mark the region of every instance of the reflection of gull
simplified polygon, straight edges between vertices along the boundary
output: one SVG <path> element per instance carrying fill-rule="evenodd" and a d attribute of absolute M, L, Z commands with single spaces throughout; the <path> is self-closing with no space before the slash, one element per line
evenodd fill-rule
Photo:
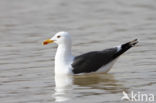
<path fill-rule="evenodd" d="M 122 96 L 121 100 L 129 100 L 130 102 L 130 99 L 128 95 L 124 90 L 123 93 L 123 98 Z"/>
<path fill-rule="evenodd" d="M 55 101 L 60 102 L 67 101 L 72 99 L 76 97 L 78 95 L 74 93 L 80 93 L 76 90 L 81 91 L 82 90 L 84 86 L 86 88 L 84 89 L 88 91 L 84 91 L 83 91 L 82 95 L 80 92 L 81 97 L 82 96 L 85 96 L 86 93 L 91 95 L 95 93 L 95 89 L 98 90 L 102 91 L 102 92 L 106 91 L 110 93 L 121 93 L 122 90 L 126 88 L 121 84 L 119 84 L 117 80 L 115 78 L 113 74 L 91 74 L 87 75 L 77 75 L 73 76 L 69 75 L 55 75 L 55 85 L 56 83 L 55 91 L 53 95 L 53 99 L 54 97 Z M 98 95 L 98 93 L 96 90 L 96 95 Z M 94 89 L 93 91 L 90 88 Z M 101 93 L 100 91 L 99 95 Z M 75 88 L 76 86 L 76 89 Z"/>
<path fill-rule="evenodd" d="M 111 93 L 119 93 L 117 92 L 121 93 L 121 91 L 124 91 L 122 90 L 126 88 L 121 84 L 117 82 L 119 81 L 117 80 L 116 80 L 113 74 L 93 74 L 91 75 L 78 75 L 74 76 L 73 80 L 73 84 L 76 85 L 78 85 L 82 87 L 89 87 L 100 90 L 104 90 Z"/>
<path fill-rule="evenodd" d="M 97 72 L 101 72 L 105 73 L 109 71 L 112 66 L 115 62 L 116 59 L 125 52 L 136 44 L 138 43 L 137 39 L 134 40 L 123 44 L 119 46 L 103 50 L 99 51 L 94 51 L 90 52 L 74 57 L 72 56 L 71 47 L 71 36 L 66 32 L 58 32 L 60 33 L 56 33 L 56 35 L 50 39 L 44 41 L 43 44 L 46 45 L 46 44 L 54 42 L 58 44 L 58 46 L 55 58 L 55 74 L 75 74 L 86 73 Z"/>
<path fill-rule="evenodd" d="M 55 86 L 56 84 L 55 88 L 55 92 L 53 96 L 55 99 L 55 101 L 59 102 L 66 101 L 72 98 L 72 77 L 69 75 L 55 75 Z"/>
<path fill-rule="evenodd" d="M 57 88 L 62 88 L 71 87 L 72 85 L 72 76 L 70 75 L 55 75 L 55 84 Z"/>

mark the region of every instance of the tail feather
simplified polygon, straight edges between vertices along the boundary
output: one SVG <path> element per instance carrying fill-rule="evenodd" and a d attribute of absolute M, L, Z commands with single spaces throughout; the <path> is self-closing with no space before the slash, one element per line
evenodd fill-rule
<path fill-rule="evenodd" d="M 131 41 L 121 45 L 121 49 L 119 50 L 115 56 L 115 58 L 119 56 L 125 52 L 129 49 L 134 46 L 139 42 L 137 41 L 139 40 L 135 39 Z"/>

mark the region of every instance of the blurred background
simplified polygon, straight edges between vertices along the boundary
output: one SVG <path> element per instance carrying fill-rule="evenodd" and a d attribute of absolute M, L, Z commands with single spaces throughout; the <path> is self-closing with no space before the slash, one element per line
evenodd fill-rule
<path fill-rule="evenodd" d="M 58 101 L 62 102 L 75 103 L 85 102 L 86 103 L 114 103 L 121 102 L 120 98 L 122 97 L 122 91 L 130 92 L 132 91 L 146 93 L 152 93 L 156 95 L 156 53 L 156 0 L 73 0 L 0 0 L 0 101 L 3 103 L 52 103 Z M 74 76 L 72 84 L 70 84 L 71 88 L 66 88 L 62 91 L 57 93 L 54 76 L 54 58 L 57 45 L 56 44 L 45 46 L 42 45 L 43 40 L 50 38 L 58 31 L 67 31 L 72 35 L 73 41 L 73 55 L 78 55 L 89 51 L 100 50 L 118 45 L 129 41 L 138 37 L 139 41 L 139 45 L 131 49 L 123 55 L 120 58 L 108 74 L 91 75 L 81 76 Z"/>

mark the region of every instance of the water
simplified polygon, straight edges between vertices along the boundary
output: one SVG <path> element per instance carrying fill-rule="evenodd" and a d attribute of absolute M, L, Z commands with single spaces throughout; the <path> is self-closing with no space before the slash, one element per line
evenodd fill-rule
<path fill-rule="evenodd" d="M 131 91 L 145 93 L 153 93 L 156 97 L 156 71 L 155 67 L 156 63 L 156 13 L 156 1 L 154 0 L 100 0 L 78 0 L 76 1 L 70 0 L 7 0 L 1 0 L 0 3 L 0 74 L 0 99 L 1 103 L 52 103 L 58 101 L 73 103 L 105 103 L 103 102 L 112 103 L 116 103 L 121 102 L 122 92 L 123 91 L 130 93 Z M 99 50 L 121 44 L 136 38 L 140 39 L 139 45 L 133 48 L 120 57 L 120 58 L 108 74 L 88 75 L 69 77 L 62 77 L 70 84 L 60 88 L 55 87 L 54 68 L 54 57 L 56 49 L 56 45 L 43 46 L 42 41 L 51 37 L 57 32 L 62 30 L 67 31 L 72 35 L 73 41 L 73 54 L 77 55 L 94 50 Z M 73 79 L 73 82 L 69 81 Z"/>

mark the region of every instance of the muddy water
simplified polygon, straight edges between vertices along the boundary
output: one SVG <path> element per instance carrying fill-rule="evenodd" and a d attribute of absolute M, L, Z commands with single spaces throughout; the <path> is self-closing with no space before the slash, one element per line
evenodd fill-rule
<path fill-rule="evenodd" d="M 128 92 L 129 96 L 132 91 L 137 92 L 149 94 L 151 93 L 156 96 L 156 41 L 156 0 L 106 0 L 78 0 L 76 1 L 70 0 L 6 0 L 1 0 L 0 3 L 0 103 L 52 103 L 58 101 L 72 103 L 105 103 L 103 102 L 112 103 L 121 102 L 122 91 Z M 41 46 L 42 41 L 51 37 L 55 33 L 62 30 L 67 31 L 72 35 L 73 41 L 73 54 L 76 55 L 94 50 L 99 50 L 121 44 L 138 37 L 140 44 L 134 48 L 133 48 L 120 57 L 120 58 L 108 74 L 88 75 L 54 78 L 54 57 L 56 49 L 56 45 Z M 64 80 L 69 81 L 64 83 Z"/>

